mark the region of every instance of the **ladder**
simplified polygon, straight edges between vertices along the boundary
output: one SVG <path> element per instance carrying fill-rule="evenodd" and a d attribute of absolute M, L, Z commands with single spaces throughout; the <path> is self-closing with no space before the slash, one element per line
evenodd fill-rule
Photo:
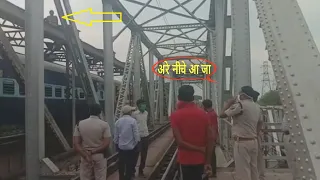
<path fill-rule="evenodd" d="M 1 27 L 0 28 L 0 42 L 1 47 L 0 47 L 8 58 L 9 59 L 12 61 L 12 64 L 17 73 L 20 77 L 21 81 L 24 83 L 25 78 L 24 71 L 24 67 L 19 59 L 19 58 L 14 50 L 11 45 L 9 40 L 8 39 L 5 35 L 5 33 Z M 62 145 L 65 150 L 69 150 L 70 148 L 70 146 L 64 136 L 60 130 L 53 117 L 48 109 L 46 105 L 45 105 L 44 109 L 44 113 L 45 119 L 50 128 L 51 128 L 58 139 Z"/>
<path fill-rule="evenodd" d="M 121 85 L 118 98 L 115 114 L 115 121 L 116 121 L 121 117 L 122 113 L 121 111 L 126 102 L 128 93 L 129 85 L 132 75 L 133 66 L 135 54 L 136 53 L 134 50 L 134 46 L 136 46 L 139 41 L 139 36 L 135 34 L 134 33 L 131 37 L 128 51 L 127 58 L 125 64 L 123 76 Z"/>
<path fill-rule="evenodd" d="M 62 5 L 60 1 L 60 0 L 54 0 L 57 10 L 62 26 L 65 31 L 65 36 L 67 40 L 66 42 L 67 42 L 68 47 L 71 52 L 76 71 L 81 80 L 88 103 L 91 104 L 95 103 L 98 104 L 100 103 L 91 77 L 88 65 L 79 36 L 78 30 L 74 22 L 69 21 L 69 26 L 66 21 L 60 17 L 64 16 Z M 71 6 L 70 5 L 69 0 L 63 0 L 64 6 L 67 14 L 72 14 Z"/>

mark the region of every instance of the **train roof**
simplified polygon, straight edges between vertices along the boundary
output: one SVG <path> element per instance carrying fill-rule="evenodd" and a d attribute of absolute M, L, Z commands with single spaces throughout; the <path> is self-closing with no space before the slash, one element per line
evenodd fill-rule
<path fill-rule="evenodd" d="M 66 73 L 66 66 L 55 63 L 51 63 L 51 62 L 44 61 L 44 69 L 56 72 L 62 73 Z M 97 75 L 92 73 L 90 73 L 91 76 L 93 80 L 101 82 L 105 81 L 104 80 L 104 79 Z M 25 55 L 21 54 L 17 54 L 21 63 L 24 64 L 25 64 Z M 116 84 L 121 83 L 119 80 L 114 80 Z M 76 71 L 76 75 L 77 77 L 77 73 Z"/>

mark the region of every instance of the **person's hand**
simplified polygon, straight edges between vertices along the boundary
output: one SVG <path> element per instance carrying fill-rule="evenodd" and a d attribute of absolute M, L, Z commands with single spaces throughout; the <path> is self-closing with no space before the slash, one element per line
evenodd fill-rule
<path fill-rule="evenodd" d="M 84 158 L 88 163 L 92 163 L 93 162 L 92 157 L 91 151 L 86 151 L 86 156 Z"/>
<path fill-rule="evenodd" d="M 236 101 L 236 99 L 234 98 L 230 98 L 232 99 L 228 99 L 228 100 L 224 102 L 224 108 L 227 108 L 234 104 Z"/>
<path fill-rule="evenodd" d="M 231 98 L 229 99 L 225 102 L 229 105 L 231 105 L 235 103 L 236 102 L 236 98 Z"/>
<path fill-rule="evenodd" d="M 207 164 L 204 166 L 205 174 L 207 174 L 209 177 L 212 176 L 212 168 L 210 164 Z"/>
<path fill-rule="evenodd" d="M 218 137 L 216 140 L 216 145 L 220 145 L 220 139 Z"/>

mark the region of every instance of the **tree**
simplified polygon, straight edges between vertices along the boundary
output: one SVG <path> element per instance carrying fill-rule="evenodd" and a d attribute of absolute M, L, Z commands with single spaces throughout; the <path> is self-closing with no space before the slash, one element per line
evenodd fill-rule
<path fill-rule="evenodd" d="M 279 94 L 279 92 L 278 91 L 270 90 L 270 91 L 264 94 L 258 101 L 258 103 L 262 106 L 266 106 L 271 105 L 269 106 L 276 105 L 282 105 L 281 100 Z"/>

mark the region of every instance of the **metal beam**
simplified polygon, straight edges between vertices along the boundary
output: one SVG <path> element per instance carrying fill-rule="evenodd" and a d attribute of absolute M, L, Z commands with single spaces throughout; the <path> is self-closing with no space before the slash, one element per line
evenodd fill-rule
<path fill-rule="evenodd" d="M 104 86 L 104 93 L 105 101 L 104 103 L 105 121 L 107 121 L 110 127 L 112 135 L 113 134 L 114 134 L 114 96 L 115 95 L 114 90 L 114 77 L 113 73 L 114 69 L 112 66 L 114 63 L 112 34 L 113 28 L 113 24 L 111 23 L 104 23 L 103 26 L 103 33 L 104 61 L 104 73 Z M 103 11 L 106 12 L 110 12 L 112 11 L 112 7 L 108 1 L 103 1 Z M 112 18 L 112 14 L 104 14 L 103 16 L 103 20 L 113 19 Z M 112 145 L 110 149 L 113 149 Z M 112 143 L 109 144 L 113 145 Z"/>
<path fill-rule="evenodd" d="M 241 87 L 247 85 L 251 86 L 251 67 L 250 44 L 250 36 L 249 13 L 249 7 L 248 0 L 231 0 L 232 14 L 232 48 L 233 70 L 233 75 L 234 79 L 233 80 L 233 93 L 235 94 L 239 92 Z"/>
<path fill-rule="evenodd" d="M 42 17 L 44 9 L 44 2 L 41 0 L 27 0 L 26 3 L 26 39 L 26 70 L 25 68 L 26 79 L 25 83 L 26 87 L 25 111 L 26 125 L 26 173 L 26 178 L 29 180 L 39 180 L 40 176 L 40 161 L 45 155 L 45 141 L 44 137 L 45 135 L 44 130 L 45 126 L 44 121 L 44 69 L 43 38 L 44 35 L 43 30 L 43 23 Z"/>
<path fill-rule="evenodd" d="M 1 0 L 0 3 L 0 17 L 17 25 L 23 27 L 25 26 L 25 21 L 26 15 L 25 10 L 5 0 Z M 46 23 L 44 23 L 44 36 L 47 38 L 54 40 L 59 40 L 66 41 L 66 39 L 62 30 L 57 27 L 54 27 Z M 88 54 L 99 59 L 103 60 L 103 50 L 99 49 L 96 48 L 92 46 L 85 42 L 81 41 L 82 42 L 82 46 L 86 54 Z M 124 69 L 124 62 L 118 61 L 120 60 L 115 59 L 114 64 L 114 66 Z"/>
<path fill-rule="evenodd" d="M 153 30 L 165 30 L 176 29 L 180 29 L 197 28 L 203 28 L 201 27 L 205 28 L 202 24 L 198 23 L 193 23 L 189 24 L 183 24 L 173 25 L 169 25 L 153 26 L 147 26 L 141 27 L 141 30 L 146 30 L 144 31 Z"/>
<path fill-rule="evenodd" d="M 128 24 L 133 17 L 126 9 L 119 0 L 114 0 L 109 2 L 113 5 L 112 6 L 114 11 L 117 12 L 122 12 L 122 19 L 125 24 Z M 158 59 L 162 59 L 162 56 L 160 52 L 156 49 L 155 50 L 155 45 L 150 41 L 148 37 L 144 32 L 140 32 L 141 42 L 149 49 L 154 49 L 153 53 L 157 58 Z M 140 30 L 138 25 L 135 20 L 132 20 L 130 24 L 128 26 L 130 30 L 134 32 L 135 31 Z M 120 16 L 118 15 L 117 15 L 118 17 Z"/>
<path fill-rule="evenodd" d="M 206 43 L 178 43 L 176 44 L 168 44 L 156 45 L 157 48 L 168 47 L 180 47 L 195 46 L 206 46 Z"/>

